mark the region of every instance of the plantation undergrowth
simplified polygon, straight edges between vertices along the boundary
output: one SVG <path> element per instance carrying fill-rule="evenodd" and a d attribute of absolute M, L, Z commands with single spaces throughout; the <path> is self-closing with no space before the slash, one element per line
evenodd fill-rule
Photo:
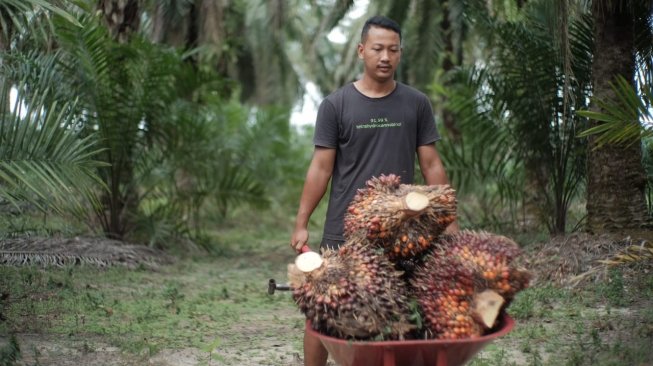
<path fill-rule="evenodd" d="M 220 242 L 240 245 L 224 245 L 220 257 L 198 254 L 185 255 L 174 264 L 158 267 L 155 271 L 142 268 L 131 270 L 119 267 L 100 269 L 88 266 L 43 269 L 38 267 L 0 267 L 0 292 L 2 296 L 0 311 L 0 365 L 301 365 L 303 319 L 287 291 L 267 295 L 268 279 L 286 282 L 286 265 L 294 259 L 286 243 L 286 232 L 259 234 L 235 230 L 221 233 Z M 549 284 L 539 284 L 520 293 L 508 310 L 517 323 L 512 332 L 489 345 L 470 364 L 474 366 L 497 365 L 652 365 L 653 359 L 653 275 L 647 268 L 612 270 L 604 280 L 570 289 Z"/>

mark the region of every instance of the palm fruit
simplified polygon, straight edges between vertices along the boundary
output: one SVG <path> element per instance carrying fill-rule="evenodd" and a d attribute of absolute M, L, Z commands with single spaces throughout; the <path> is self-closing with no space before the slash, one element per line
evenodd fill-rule
<path fill-rule="evenodd" d="M 365 188 L 359 190 L 348 207 L 344 220 L 344 234 L 347 238 L 361 231 L 365 233 L 368 240 L 374 245 L 383 249 L 390 259 L 394 261 L 404 258 L 412 258 L 425 251 L 456 217 L 456 199 L 454 190 L 449 185 L 436 185 L 426 186 L 401 184 L 398 175 L 382 175 L 368 180 Z"/>
<path fill-rule="evenodd" d="M 513 265 L 512 261 L 521 253 L 516 243 L 506 237 L 484 232 L 463 231 L 454 235 L 442 237 L 437 248 L 425 258 L 424 264 L 416 270 L 410 282 L 413 289 L 413 293 L 421 307 L 426 327 L 425 338 L 460 339 L 480 336 L 487 330 L 493 327 L 499 312 L 506 307 L 518 292 L 527 287 L 530 276 L 528 272 Z"/>
<path fill-rule="evenodd" d="M 289 266 L 289 278 L 295 300 L 300 310 L 311 322 L 313 329 L 328 335 L 345 339 L 371 339 L 377 337 L 388 339 L 402 339 L 413 327 L 408 320 L 406 287 L 400 278 L 401 273 L 395 270 L 392 263 L 365 242 L 365 238 L 355 237 L 346 242 L 338 251 L 324 251 L 318 268 L 305 272 L 300 271 L 300 268 L 311 268 L 315 262 L 308 257 L 309 266 L 305 266 L 303 254 L 297 257 L 296 265 Z"/>

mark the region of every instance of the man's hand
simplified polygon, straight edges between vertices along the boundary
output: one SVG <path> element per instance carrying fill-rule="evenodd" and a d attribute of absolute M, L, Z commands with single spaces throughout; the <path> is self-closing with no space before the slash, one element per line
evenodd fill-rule
<path fill-rule="evenodd" d="M 290 244 L 291 248 L 297 252 L 297 253 L 301 253 L 303 246 L 308 244 L 309 235 L 308 230 L 304 228 L 299 229 L 295 229 L 291 237 Z"/>

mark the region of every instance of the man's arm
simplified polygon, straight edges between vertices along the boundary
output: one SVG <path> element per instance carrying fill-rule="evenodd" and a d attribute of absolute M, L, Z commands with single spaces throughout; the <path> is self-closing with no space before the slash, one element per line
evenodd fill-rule
<path fill-rule="evenodd" d="M 295 226 L 291 237 L 290 246 L 294 249 L 299 252 L 304 245 L 307 244 L 309 238 L 308 231 L 308 223 L 311 215 L 326 192 L 327 187 L 332 174 L 336 155 L 336 149 L 316 146 L 306 177 L 295 222 Z"/>
<path fill-rule="evenodd" d="M 420 146 L 417 149 L 418 160 L 422 174 L 427 185 L 435 185 L 450 184 L 441 159 L 434 143 Z M 448 225 L 446 232 L 451 233 L 457 232 L 459 228 L 457 220 Z"/>

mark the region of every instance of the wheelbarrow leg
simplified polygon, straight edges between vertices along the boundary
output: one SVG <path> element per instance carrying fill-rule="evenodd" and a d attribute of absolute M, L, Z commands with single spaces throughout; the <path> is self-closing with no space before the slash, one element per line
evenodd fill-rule
<path fill-rule="evenodd" d="M 383 358 L 383 366 L 396 366 L 395 358 L 395 354 L 392 349 L 393 348 L 386 348 L 384 349 Z"/>

